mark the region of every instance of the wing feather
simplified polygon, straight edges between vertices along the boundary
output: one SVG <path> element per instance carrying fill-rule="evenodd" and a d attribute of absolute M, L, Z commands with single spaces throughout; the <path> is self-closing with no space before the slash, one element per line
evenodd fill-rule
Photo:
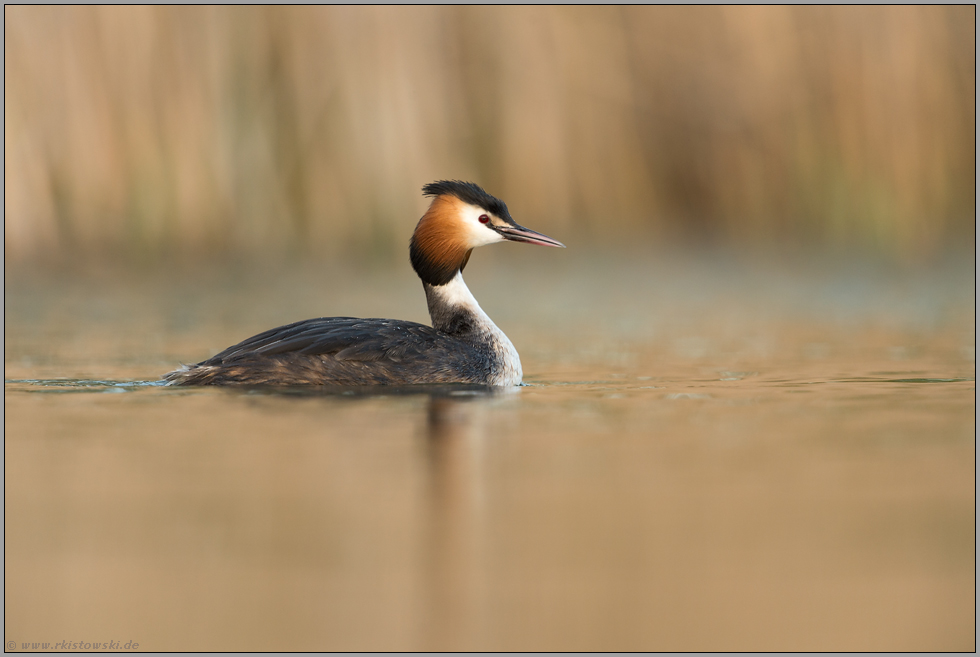
<path fill-rule="evenodd" d="M 460 383 L 484 383 L 491 374 L 491 359 L 478 346 L 415 322 L 372 318 L 330 317 L 300 321 L 257 334 L 195 365 L 164 375 L 174 385 L 249 384 L 296 385 L 307 384 L 362 385 L 368 384 Z"/>
<path fill-rule="evenodd" d="M 260 333 L 226 349 L 200 365 L 230 364 L 240 360 L 263 356 L 268 357 L 285 354 L 330 355 L 339 360 L 372 361 L 385 359 L 400 362 L 422 356 L 440 344 L 451 340 L 454 348 L 467 350 L 468 345 L 431 327 L 413 322 L 372 318 L 330 317 L 300 321 Z"/>

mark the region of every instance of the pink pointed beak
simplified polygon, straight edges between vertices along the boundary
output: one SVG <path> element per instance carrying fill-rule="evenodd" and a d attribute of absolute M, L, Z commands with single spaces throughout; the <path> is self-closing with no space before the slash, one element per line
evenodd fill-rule
<path fill-rule="evenodd" d="M 504 238 L 511 241 L 554 247 L 567 248 L 563 244 L 543 234 L 523 227 L 515 224 L 514 225 L 494 226 L 495 230 Z"/>

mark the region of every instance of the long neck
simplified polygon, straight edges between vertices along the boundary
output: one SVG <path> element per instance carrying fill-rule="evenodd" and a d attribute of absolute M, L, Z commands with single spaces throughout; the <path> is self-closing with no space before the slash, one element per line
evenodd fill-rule
<path fill-rule="evenodd" d="M 481 308 L 463 281 L 462 274 L 458 272 L 447 284 L 436 286 L 423 282 L 433 327 L 456 338 L 472 344 L 488 355 L 490 367 L 490 378 L 488 382 L 492 385 L 510 386 L 519 385 L 522 380 L 522 369 L 519 356 L 512 343 Z"/>
<path fill-rule="evenodd" d="M 486 340 L 487 335 L 497 333 L 504 335 L 481 308 L 463 280 L 461 272 L 457 271 L 454 277 L 447 284 L 435 286 L 425 282 L 423 283 L 433 327 L 448 334 L 464 339 Z"/>

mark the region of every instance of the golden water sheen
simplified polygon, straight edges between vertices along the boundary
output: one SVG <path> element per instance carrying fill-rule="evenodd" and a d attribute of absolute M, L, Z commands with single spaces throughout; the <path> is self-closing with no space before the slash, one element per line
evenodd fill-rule
<path fill-rule="evenodd" d="M 643 259 L 537 266 L 515 260 L 486 259 L 466 270 L 470 287 L 521 352 L 528 386 L 496 394 L 476 389 L 318 392 L 167 388 L 145 384 L 179 363 L 199 360 L 261 329 L 315 315 L 388 316 L 425 321 L 422 288 L 405 267 L 350 277 L 314 268 L 184 278 L 103 276 L 51 278 L 7 275 L 5 306 L 5 642 L 134 641 L 147 650 L 975 650 L 975 306 L 971 267 L 924 273 L 731 266 L 707 260 L 654 265 Z"/>

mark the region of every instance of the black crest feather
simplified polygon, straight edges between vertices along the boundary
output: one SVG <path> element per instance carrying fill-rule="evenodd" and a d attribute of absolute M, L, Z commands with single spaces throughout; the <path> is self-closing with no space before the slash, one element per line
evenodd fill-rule
<path fill-rule="evenodd" d="M 424 196 L 434 197 L 442 195 L 451 195 L 469 204 L 483 208 L 508 223 L 515 224 L 505 203 L 501 200 L 491 195 L 478 185 L 474 183 L 455 180 L 444 180 L 427 184 L 421 188 Z"/>

